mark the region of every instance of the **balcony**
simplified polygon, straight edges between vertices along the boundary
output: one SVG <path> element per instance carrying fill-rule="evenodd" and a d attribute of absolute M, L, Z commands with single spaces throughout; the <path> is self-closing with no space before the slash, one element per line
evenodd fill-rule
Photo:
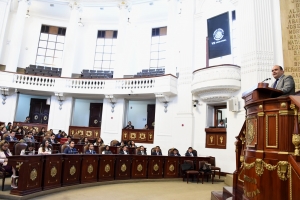
<path fill-rule="evenodd" d="M 221 65 L 204 68 L 193 71 L 193 79 L 191 87 L 192 92 L 195 96 L 199 96 L 202 101 L 207 102 L 220 102 L 225 101 L 232 97 L 233 93 L 241 89 L 241 78 L 240 67 L 235 65 L 231 65 L 225 64 L 227 65 Z"/>
<path fill-rule="evenodd" d="M 171 96 L 177 94 L 177 78 L 171 74 L 157 77 L 142 78 L 122 79 L 84 79 L 72 78 L 48 77 L 13 73 L 0 71 L 0 87 L 23 89 L 24 90 L 35 90 L 49 92 L 61 92 L 65 94 L 111 94 L 147 94 L 162 93 L 165 95 Z"/>

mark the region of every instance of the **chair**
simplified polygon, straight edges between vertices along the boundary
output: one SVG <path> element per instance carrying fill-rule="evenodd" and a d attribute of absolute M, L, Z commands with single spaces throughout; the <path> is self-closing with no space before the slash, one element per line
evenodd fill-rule
<path fill-rule="evenodd" d="M 221 168 L 219 167 L 214 166 L 216 165 L 215 162 L 215 157 L 210 157 L 210 162 L 209 162 L 211 165 L 211 170 L 214 171 L 214 175 L 215 175 L 215 171 L 219 171 L 219 180 L 220 178 Z"/>
<path fill-rule="evenodd" d="M 87 146 L 86 144 L 83 148 L 83 154 L 85 154 L 85 153 L 89 148 L 89 143 Z"/>
<path fill-rule="evenodd" d="M 2 139 L 5 140 L 7 136 L 8 138 L 9 134 L 10 133 L 6 133 L 4 134 Z"/>
<path fill-rule="evenodd" d="M 120 142 L 117 140 L 113 140 L 110 142 L 110 146 L 115 146 Z"/>
<path fill-rule="evenodd" d="M 178 151 L 176 148 L 172 148 L 168 150 L 168 155 L 169 157 L 172 153 L 173 155 L 173 151 L 176 149 Z"/>
<path fill-rule="evenodd" d="M 27 145 L 27 143 L 17 142 L 16 144 L 15 142 L 14 149 L 14 154 L 16 155 L 20 155 L 21 151 L 24 149 L 26 149 Z"/>
<path fill-rule="evenodd" d="M 66 147 L 67 149 L 68 145 L 66 142 L 65 144 L 61 145 L 61 153 L 63 153 L 65 149 Z"/>
<path fill-rule="evenodd" d="M 11 177 L 12 174 L 7 172 L 6 171 L 3 167 L 2 163 L 1 165 L 0 163 L 0 178 L 2 178 L 2 191 L 4 191 L 4 188 L 5 178 L 10 177 Z"/>
<path fill-rule="evenodd" d="M 98 146 L 99 152 L 97 153 L 101 154 L 103 154 L 101 153 L 105 150 L 105 146 Z"/>
<path fill-rule="evenodd" d="M 183 180 L 184 182 L 184 178 L 186 175 L 187 183 L 188 184 L 190 174 L 191 176 L 192 174 L 194 179 L 194 176 L 197 176 L 197 185 L 199 181 L 199 171 L 195 170 L 193 169 L 195 169 L 194 166 L 194 162 L 190 160 L 184 160 L 184 162 L 185 163 L 181 164 L 181 168 L 183 176 Z M 190 166 L 190 169 L 184 170 L 183 167 L 186 166 Z"/>
<path fill-rule="evenodd" d="M 212 185 L 214 181 L 214 171 L 210 170 L 211 171 L 205 171 L 203 170 L 203 166 L 204 166 L 206 162 L 204 161 L 199 161 L 199 173 L 201 174 L 202 178 L 202 185 L 203 183 L 204 176 L 207 176 L 207 183 L 208 181 L 208 177 L 211 176 L 212 180 Z"/>
<path fill-rule="evenodd" d="M 151 153 L 154 152 L 157 146 L 155 148 L 154 146 L 151 150 Z M 161 153 L 162 155 L 162 152 L 159 146 L 158 145 L 159 149 L 159 150 Z"/>

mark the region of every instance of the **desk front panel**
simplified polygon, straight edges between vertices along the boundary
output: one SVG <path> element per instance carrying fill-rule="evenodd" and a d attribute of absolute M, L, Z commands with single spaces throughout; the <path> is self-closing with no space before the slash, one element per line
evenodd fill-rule
<path fill-rule="evenodd" d="M 62 158 L 64 159 L 63 166 L 63 171 L 62 186 L 69 185 L 79 184 L 79 180 L 81 172 L 81 168 L 80 170 L 81 164 L 81 155 L 75 155 L 77 154 L 71 155 L 72 154 L 67 154 Z"/>
<path fill-rule="evenodd" d="M 130 179 L 131 165 L 131 159 L 132 159 L 130 155 L 119 155 L 117 156 L 116 157 L 115 174 L 115 179 Z"/>
<path fill-rule="evenodd" d="M 161 156 L 148 156 L 148 178 L 162 178 L 163 176 L 163 168 L 164 158 Z"/>
<path fill-rule="evenodd" d="M 56 155 L 49 155 L 45 156 L 44 170 L 43 189 L 44 190 L 52 189 L 61 187 L 62 167 L 63 155 L 59 154 L 54 154 Z"/>
<path fill-rule="evenodd" d="M 179 173 L 179 157 L 172 157 L 164 156 L 164 178 L 177 178 L 179 174 L 178 171 Z"/>
<path fill-rule="evenodd" d="M 99 156 L 95 154 L 94 155 L 84 154 L 83 153 L 82 157 L 81 174 L 81 183 L 84 183 L 97 182 L 98 160 L 99 158 Z"/>
<path fill-rule="evenodd" d="M 148 157 L 146 156 L 141 156 L 135 155 L 133 156 L 132 157 L 131 175 L 132 180 L 133 179 L 140 178 L 145 178 L 147 177 Z"/>
<path fill-rule="evenodd" d="M 115 162 L 115 155 L 101 155 L 99 159 L 98 176 L 98 181 L 107 181 L 114 180 Z"/>

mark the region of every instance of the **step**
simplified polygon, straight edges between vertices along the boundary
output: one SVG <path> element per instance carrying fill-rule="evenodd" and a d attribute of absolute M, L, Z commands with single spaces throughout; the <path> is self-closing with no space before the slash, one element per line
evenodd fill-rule
<path fill-rule="evenodd" d="M 211 194 L 211 200 L 222 200 L 223 198 L 223 191 L 212 191 Z"/>
<path fill-rule="evenodd" d="M 231 174 L 226 174 L 226 177 L 224 183 L 227 185 L 232 187 L 233 185 L 233 175 Z"/>
<path fill-rule="evenodd" d="M 233 197 L 233 187 L 223 187 L 223 196 L 222 194 L 223 198 L 223 199 L 227 199 L 231 197 Z"/>

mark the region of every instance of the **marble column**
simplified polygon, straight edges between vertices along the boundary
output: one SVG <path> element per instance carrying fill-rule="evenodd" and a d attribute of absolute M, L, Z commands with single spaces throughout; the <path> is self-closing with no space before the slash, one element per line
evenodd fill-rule
<path fill-rule="evenodd" d="M 0 63 L 3 63 L 3 58 L 1 57 L 2 53 L 2 51 L 4 39 L 5 34 L 7 25 L 8 17 L 10 12 L 11 0 L 4 0 L 0 1 Z"/>
<path fill-rule="evenodd" d="M 6 71 L 15 72 L 16 72 L 18 65 L 18 64 L 20 53 L 22 43 L 23 33 L 26 17 L 25 18 L 30 2 L 29 0 L 19 0 L 18 3 L 17 14 L 16 12 L 15 18 L 13 22 L 13 29 L 12 34 L 9 38 L 10 41 L 9 44 L 8 52 L 6 61 Z M 27 67 L 25 66 L 19 66 L 22 67 Z"/>
<path fill-rule="evenodd" d="M 78 29 L 80 28 L 78 24 L 79 18 L 79 13 L 81 10 L 81 8 L 77 1 L 72 1 L 68 4 L 71 10 L 70 18 L 66 31 L 65 41 L 64 48 L 64 53 L 62 69 L 62 77 L 71 77 L 74 70 L 74 66 L 76 62 L 75 60 L 77 41 L 78 43 Z"/>

